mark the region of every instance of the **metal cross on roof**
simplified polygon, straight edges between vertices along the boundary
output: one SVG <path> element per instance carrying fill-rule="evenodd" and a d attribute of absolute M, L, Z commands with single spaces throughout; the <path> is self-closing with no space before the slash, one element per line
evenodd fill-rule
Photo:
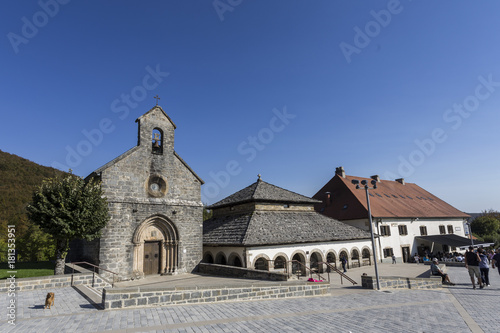
<path fill-rule="evenodd" d="M 161 98 L 157 96 L 159 95 L 157 95 L 153 97 L 156 99 L 156 106 L 158 106 L 158 100 Z"/>

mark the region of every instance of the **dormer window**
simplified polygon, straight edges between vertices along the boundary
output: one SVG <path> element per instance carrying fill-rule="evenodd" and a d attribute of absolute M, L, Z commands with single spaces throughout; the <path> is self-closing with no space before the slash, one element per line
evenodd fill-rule
<path fill-rule="evenodd" d="M 158 128 L 154 128 L 152 134 L 152 153 L 155 154 L 162 154 L 163 152 L 163 132 Z"/>

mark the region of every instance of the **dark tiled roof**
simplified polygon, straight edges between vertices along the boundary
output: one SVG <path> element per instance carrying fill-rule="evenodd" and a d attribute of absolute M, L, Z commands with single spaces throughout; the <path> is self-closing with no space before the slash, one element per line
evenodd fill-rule
<path fill-rule="evenodd" d="M 409 218 L 445 218 L 443 217 L 466 218 L 470 216 L 465 213 L 460 211 L 412 182 L 403 184 L 397 181 L 383 180 L 377 183 L 377 189 L 369 190 L 371 211 L 373 217 L 384 218 L 398 217 Z M 343 177 L 336 175 L 319 191 L 312 198 L 321 199 L 325 198 L 325 192 L 330 192 L 331 202 L 329 206 L 325 207 L 325 203 L 315 205 L 316 209 L 323 212 L 326 215 L 341 220 L 346 220 L 367 218 L 367 206 L 365 189 L 356 189 L 356 185 L 352 184 L 352 179 L 367 180 L 370 185 L 371 178 L 366 178 L 349 176 Z"/>
<path fill-rule="evenodd" d="M 319 201 L 284 189 L 274 185 L 265 182 L 260 179 L 251 185 L 231 195 L 208 207 L 210 209 L 218 208 L 239 203 L 250 202 L 276 202 L 291 203 L 314 204 L 319 202 Z"/>
<path fill-rule="evenodd" d="M 219 217 L 215 217 L 205 221 L 203 241 L 204 245 L 246 246 L 303 243 L 333 241 L 361 239 L 370 239 L 370 233 L 361 229 L 346 224 L 337 220 L 327 217 L 316 212 L 298 211 L 283 212 L 279 211 L 253 211 L 255 212 Z"/>

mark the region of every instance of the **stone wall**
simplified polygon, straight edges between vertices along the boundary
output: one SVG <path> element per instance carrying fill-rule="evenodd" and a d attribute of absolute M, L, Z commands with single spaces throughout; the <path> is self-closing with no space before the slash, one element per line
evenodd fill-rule
<path fill-rule="evenodd" d="M 50 289 L 68 287 L 75 285 L 86 285 L 91 286 L 97 289 L 101 289 L 107 287 L 111 287 L 110 283 L 103 279 L 98 275 L 86 270 L 79 268 L 83 272 L 73 274 L 57 275 L 38 277 L 20 278 L 0 280 L 0 292 L 6 292 L 15 288 L 16 291 L 22 291 L 44 289 Z M 70 266 L 66 266 L 67 271 Z"/>
<path fill-rule="evenodd" d="M 438 277 L 432 276 L 428 278 L 415 278 L 395 277 L 386 276 L 382 277 L 379 277 L 380 287 L 382 289 L 427 289 L 442 288 L 441 277 L 437 276 Z M 376 277 L 372 276 L 362 276 L 362 287 L 369 289 L 377 289 Z"/>
<path fill-rule="evenodd" d="M 175 304 L 198 303 L 216 302 L 249 300 L 272 299 L 295 297 L 316 296 L 326 295 L 330 293 L 330 285 L 326 282 L 321 283 L 289 283 L 277 285 L 241 286 L 214 288 L 198 288 L 194 289 L 182 288 L 158 289 L 135 288 L 133 289 L 104 289 L 103 294 L 103 305 L 104 309 L 112 309 L 133 307 L 156 306 L 161 306 Z"/>
<path fill-rule="evenodd" d="M 227 277 L 231 277 L 251 279 L 267 280 L 274 281 L 288 281 L 288 275 L 283 273 L 243 268 L 225 265 L 211 264 L 204 263 L 200 263 L 198 267 L 198 272 L 203 274 L 223 276 Z"/>

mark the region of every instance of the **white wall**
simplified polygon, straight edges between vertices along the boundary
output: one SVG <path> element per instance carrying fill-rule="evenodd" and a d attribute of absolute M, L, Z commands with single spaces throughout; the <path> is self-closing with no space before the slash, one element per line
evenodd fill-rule
<path fill-rule="evenodd" d="M 392 248 L 398 262 L 403 262 L 403 254 L 402 247 L 409 247 L 411 257 L 417 252 L 417 247 L 424 243 L 427 247 L 431 245 L 414 238 L 421 235 L 419 227 L 424 226 L 427 228 L 427 235 L 440 235 L 439 226 L 443 225 L 448 235 L 448 225 L 453 225 L 453 233 L 459 236 L 465 237 L 463 222 L 463 218 L 443 218 L 427 219 L 421 218 L 417 219 L 403 218 L 393 218 L 391 219 L 374 219 L 374 232 L 377 237 L 380 231 L 380 225 L 389 226 L 391 236 L 380 236 L 376 238 L 377 252 L 377 258 L 383 262 L 389 262 L 393 261 L 390 257 L 384 258 L 383 249 Z M 369 231 L 368 223 L 368 219 L 363 220 L 345 221 L 343 222 L 360 227 Z M 399 225 L 406 225 L 408 233 L 407 235 L 399 235 Z M 433 252 L 442 252 L 442 246 L 439 244 L 434 244 Z"/>
<path fill-rule="evenodd" d="M 210 253 L 216 261 L 217 254 L 222 253 L 225 257 L 228 264 L 230 256 L 238 255 L 246 260 L 246 267 L 250 268 L 254 268 L 256 260 L 262 257 L 268 260 L 273 260 L 282 255 L 288 261 L 292 260 L 293 256 L 298 253 L 303 255 L 306 261 L 306 265 L 309 267 L 311 254 L 316 253 L 321 257 L 320 261 L 327 262 L 327 253 L 332 252 L 335 256 L 337 266 L 340 267 L 339 258 L 342 251 L 348 252 L 348 259 L 350 267 L 355 263 L 351 259 L 354 250 L 358 250 L 360 261 L 362 261 L 362 253 L 363 249 L 367 249 L 372 257 L 371 242 L 370 238 L 365 240 L 358 240 L 338 242 L 312 243 L 267 246 L 249 247 L 245 249 L 237 247 L 204 247 L 204 258 L 206 253 Z M 270 262 L 271 270 L 274 265 Z M 373 264 L 373 257 L 371 261 Z"/>

